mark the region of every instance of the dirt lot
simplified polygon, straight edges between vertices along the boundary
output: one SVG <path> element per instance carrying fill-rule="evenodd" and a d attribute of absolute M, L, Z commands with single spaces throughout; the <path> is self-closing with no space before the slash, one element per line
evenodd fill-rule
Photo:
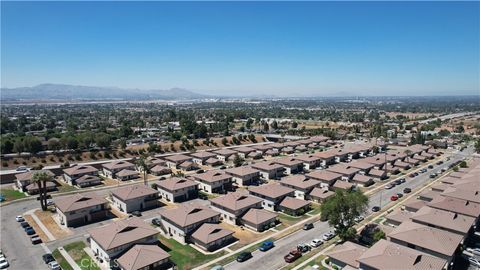
<path fill-rule="evenodd" d="M 269 230 L 261 233 L 258 233 L 251 230 L 245 228 L 243 229 L 238 226 L 234 226 L 223 222 L 219 224 L 225 228 L 234 231 L 234 237 L 238 239 L 239 240 L 236 244 L 231 247 L 231 249 L 237 249 L 241 247 L 249 244 L 256 241 L 261 238 L 273 233 L 273 232 Z"/>
<path fill-rule="evenodd" d="M 46 235 L 43 230 L 41 230 L 37 223 L 34 221 L 31 215 L 24 215 L 23 217 L 30 225 L 35 231 L 37 235 L 41 238 L 44 243 L 49 241 L 49 239 Z M 27 236 L 25 233 L 26 237 L 30 237 L 31 236 Z"/>
<path fill-rule="evenodd" d="M 46 211 L 36 210 L 35 214 L 47 228 L 52 235 L 57 239 L 61 239 L 66 237 L 72 234 L 72 232 L 66 228 L 62 228 L 53 218 L 53 213 Z"/>

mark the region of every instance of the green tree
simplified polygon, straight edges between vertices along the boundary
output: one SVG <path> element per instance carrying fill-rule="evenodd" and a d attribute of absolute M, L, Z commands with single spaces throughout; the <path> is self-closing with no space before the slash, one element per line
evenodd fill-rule
<path fill-rule="evenodd" d="M 144 184 L 145 185 L 147 186 L 147 175 L 149 171 L 149 167 L 147 163 L 145 158 L 142 156 L 137 160 L 136 164 L 139 169 L 143 172 Z"/>
<path fill-rule="evenodd" d="M 329 224 L 337 229 L 339 237 L 343 240 L 352 239 L 355 235 L 355 230 L 353 227 L 356 218 L 363 214 L 366 210 L 368 205 L 368 197 L 360 191 L 349 191 L 337 190 L 335 194 L 324 203 L 321 206 L 322 215 L 329 220 Z"/>
<path fill-rule="evenodd" d="M 244 160 L 245 159 L 241 158 L 238 154 L 235 154 L 233 162 L 235 167 L 239 167 L 243 164 Z"/>
<path fill-rule="evenodd" d="M 480 153 L 480 139 L 477 139 L 476 143 L 475 144 L 475 149 L 477 153 Z"/>
<path fill-rule="evenodd" d="M 374 243 L 379 241 L 379 240 L 387 238 L 386 237 L 386 236 L 384 232 L 381 230 L 379 229 L 374 232 L 373 237 Z"/>
<path fill-rule="evenodd" d="M 33 174 L 32 179 L 32 183 L 36 183 L 39 189 L 39 199 L 41 206 L 42 210 L 45 211 L 47 210 L 47 198 L 48 200 L 47 193 L 47 187 L 46 189 L 47 182 L 53 181 L 52 176 L 45 171 L 38 171 Z"/>

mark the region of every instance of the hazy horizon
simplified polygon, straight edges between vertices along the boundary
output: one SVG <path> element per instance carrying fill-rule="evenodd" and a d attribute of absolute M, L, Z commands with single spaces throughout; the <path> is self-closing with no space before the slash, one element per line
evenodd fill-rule
<path fill-rule="evenodd" d="M 232 96 L 330 96 L 338 94 L 356 96 L 413 96 L 480 95 L 480 25 L 480 2 L 241 2 L 2 2 L 1 71 L 2 88 L 27 87 L 45 83 L 141 89 L 161 89 L 182 88 L 202 94 Z"/>

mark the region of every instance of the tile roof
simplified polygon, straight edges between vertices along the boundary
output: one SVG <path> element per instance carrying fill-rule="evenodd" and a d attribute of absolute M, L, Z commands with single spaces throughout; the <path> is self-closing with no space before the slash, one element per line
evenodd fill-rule
<path fill-rule="evenodd" d="M 90 237 L 101 246 L 104 250 L 108 250 L 128 244 L 150 236 L 155 236 L 160 232 L 149 225 L 141 219 L 137 217 L 133 217 L 126 219 L 122 219 L 104 226 L 94 228 L 89 230 Z"/>
<path fill-rule="evenodd" d="M 102 168 L 103 167 L 109 170 L 119 169 L 130 168 L 135 166 L 135 165 L 127 161 L 121 160 L 117 160 L 108 163 L 102 164 Z"/>
<path fill-rule="evenodd" d="M 333 186 L 334 188 L 338 188 L 341 189 L 348 190 L 352 189 L 354 186 L 355 185 L 346 181 L 340 180 L 339 180 L 335 182 Z"/>
<path fill-rule="evenodd" d="M 138 172 L 134 170 L 124 169 L 120 171 L 116 174 L 117 176 L 117 177 L 134 176 L 138 176 L 139 174 Z"/>
<path fill-rule="evenodd" d="M 371 163 L 366 162 L 359 160 L 357 160 L 350 163 L 349 164 L 351 167 L 365 170 L 373 168 L 375 165 Z"/>
<path fill-rule="evenodd" d="M 316 170 L 305 175 L 307 176 L 307 177 L 315 179 L 326 182 L 331 182 L 341 178 L 343 176 L 340 174 L 324 170 Z"/>
<path fill-rule="evenodd" d="M 197 240 L 205 244 L 208 244 L 224 238 L 230 236 L 234 234 L 234 231 L 226 229 L 222 227 L 218 224 L 204 223 L 191 235 L 192 238 Z"/>
<path fill-rule="evenodd" d="M 461 189 L 453 187 L 446 189 L 445 191 L 441 193 L 442 196 L 456 198 L 470 201 L 478 203 L 480 203 L 480 188 L 462 189 Z"/>
<path fill-rule="evenodd" d="M 190 160 L 191 158 L 191 157 L 181 154 L 174 154 L 176 155 L 167 156 L 163 158 L 165 159 L 172 162 L 179 163 Z"/>
<path fill-rule="evenodd" d="M 319 186 L 321 182 L 317 180 L 308 178 L 304 175 L 290 175 L 292 176 L 283 177 L 279 183 L 284 184 L 292 186 L 296 188 L 303 189 L 309 189 L 316 186 Z"/>
<path fill-rule="evenodd" d="M 323 199 L 325 199 L 329 197 L 334 195 L 335 193 L 326 189 L 320 188 L 315 188 L 308 194 L 311 196 Z"/>
<path fill-rule="evenodd" d="M 192 175 L 196 180 L 199 180 L 205 182 L 212 183 L 220 181 L 223 181 L 231 179 L 231 176 L 226 173 L 225 171 L 221 170 L 211 170 L 204 173 Z"/>
<path fill-rule="evenodd" d="M 298 166 L 303 164 L 303 162 L 295 159 L 294 157 L 282 157 L 284 158 L 279 158 L 272 161 L 274 162 L 281 165 L 286 166 Z"/>
<path fill-rule="evenodd" d="M 172 177 L 165 180 L 161 180 L 155 182 L 160 188 L 170 190 L 168 191 L 173 191 L 185 188 L 196 186 L 199 184 L 197 182 L 188 179 L 175 177 Z"/>
<path fill-rule="evenodd" d="M 241 176 L 254 175 L 258 175 L 260 174 L 259 170 L 255 169 L 250 166 L 242 166 L 238 167 L 229 169 L 226 170 L 226 173 L 236 176 Z"/>
<path fill-rule="evenodd" d="M 476 217 L 480 216 L 480 204 L 478 203 L 472 202 L 465 200 L 454 198 L 439 196 L 430 201 L 427 205 L 433 208 L 445 210 L 460 214 L 467 215 L 471 217 Z"/>
<path fill-rule="evenodd" d="M 101 181 L 101 178 L 97 176 L 91 175 L 83 175 L 83 176 L 75 180 L 76 184 L 81 184 L 85 183 Z"/>
<path fill-rule="evenodd" d="M 412 217 L 413 213 L 407 211 L 403 211 L 399 209 L 397 209 L 395 210 L 387 215 L 386 214 L 386 219 L 391 221 L 401 223 L 408 220 Z"/>
<path fill-rule="evenodd" d="M 65 212 L 63 213 L 91 207 L 108 203 L 109 202 L 105 199 L 96 195 L 83 193 L 81 194 L 76 193 L 78 194 L 70 195 L 56 199 L 55 200 L 55 205 L 60 211 Z"/>
<path fill-rule="evenodd" d="M 231 192 L 226 195 L 211 199 L 210 200 L 212 203 L 217 204 L 230 210 L 235 211 L 248 207 L 252 207 L 262 202 L 262 199 L 254 196 L 248 195 L 248 193 L 238 192 Z"/>
<path fill-rule="evenodd" d="M 136 244 L 120 257 L 117 260 L 122 269 L 127 270 L 138 270 L 160 261 L 164 260 L 170 257 L 170 254 L 169 254 L 158 246 L 156 245 L 144 245 Z"/>
<path fill-rule="evenodd" d="M 366 252 L 368 248 L 352 242 L 347 241 L 342 244 L 337 245 L 330 251 L 325 254 L 329 257 L 342 262 L 353 267 L 358 268 L 360 264 L 356 261 L 360 256 Z"/>
<path fill-rule="evenodd" d="M 242 220 L 256 225 L 269 221 L 276 218 L 278 214 L 262 209 L 250 208 L 245 214 L 242 218 Z"/>
<path fill-rule="evenodd" d="M 264 161 L 266 162 L 261 162 L 252 164 L 251 166 L 254 168 L 264 171 L 278 170 L 283 169 L 283 166 L 279 164 L 277 164 L 271 161 Z"/>
<path fill-rule="evenodd" d="M 196 152 L 189 155 L 195 158 L 206 159 L 213 157 L 217 156 L 216 155 L 216 154 L 210 152 L 204 151 L 200 151 L 202 152 Z"/>
<path fill-rule="evenodd" d="M 382 239 L 381 239 L 361 255 L 357 260 L 357 261 L 374 269 L 401 269 L 424 270 L 442 270 L 447 263 L 446 260 L 428 254 L 411 248 L 405 247 L 395 243 Z"/>
<path fill-rule="evenodd" d="M 158 193 L 158 191 L 148 186 L 146 186 L 142 184 L 138 184 L 134 185 L 131 185 L 119 188 L 116 189 L 112 191 L 112 195 L 124 201 L 133 199 L 140 198 Z"/>
<path fill-rule="evenodd" d="M 274 184 L 267 184 L 259 186 L 254 186 L 249 188 L 250 193 L 254 192 L 255 193 L 271 198 L 276 198 L 294 193 L 294 189 L 289 188 L 276 183 L 272 183 Z"/>
<path fill-rule="evenodd" d="M 98 168 L 97 170 L 95 167 L 88 165 L 78 165 L 62 170 L 68 175 L 72 175 L 83 174 L 87 173 L 98 172 Z"/>
<path fill-rule="evenodd" d="M 218 155 L 224 156 L 228 156 L 236 154 L 237 152 L 233 150 L 229 149 L 221 149 L 213 152 L 216 153 Z"/>
<path fill-rule="evenodd" d="M 193 224 L 218 216 L 221 214 L 205 206 L 201 205 L 197 203 L 182 203 L 179 207 L 171 209 L 167 209 L 160 212 L 161 216 L 166 218 L 181 227 L 186 227 Z"/>
<path fill-rule="evenodd" d="M 431 227 L 421 224 L 415 223 L 411 221 L 404 221 L 393 231 L 387 236 L 408 243 L 448 256 L 452 256 L 463 239 L 463 235 L 453 233 L 440 229 Z"/>
<path fill-rule="evenodd" d="M 403 202 L 403 206 L 407 208 L 409 208 L 414 211 L 417 211 L 424 206 L 427 205 L 428 202 L 423 200 L 420 200 L 416 198 L 413 197 Z"/>
<path fill-rule="evenodd" d="M 49 170 L 32 170 L 27 172 L 16 174 L 15 173 L 16 180 L 21 181 L 31 181 L 32 178 L 34 173 L 39 172 L 44 172 L 48 174 L 49 176 L 54 177 L 55 175 Z"/>
<path fill-rule="evenodd" d="M 466 234 L 475 223 L 475 218 L 443 210 L 436 209 L 424 206 L 411 216 L 412 221 L 434 225 L 437 227 L 451 230 L 462 234 Z"/>
<path fill-rule="evenodd" d="M 311 204 L 310 202 L 303 200 L 291 197 L 285 197 L 280 204 L 281 207 L 287 208 L 292 210 L 296 210 L 307 206 Z"/>

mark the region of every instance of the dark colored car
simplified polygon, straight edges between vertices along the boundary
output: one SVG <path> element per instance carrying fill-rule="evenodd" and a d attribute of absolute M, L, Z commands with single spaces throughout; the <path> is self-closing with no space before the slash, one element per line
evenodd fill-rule
<path fill-rule="evenodd" d="M 141 217 L 142 215 L 140 211 L 133 211 L 131 214 L 132 216 Z"/>
<path fill-rule="evenodd" d="M 27 235 L 34 235 L 36 233 L 34 229 L 32 227 L 29 227 L 25 228 L 25 231 Z"/>
<path fill-rule="evenodd" d="M 296 260 L 302 256 L 302 254 L 301 252 L 297 250 L 294 250 L 290 252 L 285 256 L 284 257 L 285 262 L 290 263 L 294 262 Z"/>
<path fill-rule="evenodd" d="M 412 173 L 408 176 L 412 178 L 416 176 L 414 175 L 416 174 Z"/>
<path fill-rule="evenodd" d="M 396 195 L 398 198 L 402 198 L 403 196 L 403 194 L 402 193 L 397 193 Z"/>
<path fill-rule="evenodd" d="M 397 201 L 398 200 L 398 196 L 396 195 L 394 195 L 390 197 L 390 200 L 393 201 Z"/>
<path fill-rule="evenodd" d="M 372 212 L 377 212 L 381 209 L 380 208 L 379 206 L 376 206 L 372 207 L 371 211 L 372 209 Z"/>
<path fill-rule="evenodd" d="M 313 223 L 305 223 L 303 227 L 304 230 L 309 230 L 313 228 L 314 228 L 314 227 Z"/>
<path fill-rule="evenodd" d="M 428 167 L 429 169 L 433 169 L 435 167 L 433 165 L 429 165 Z"/>
<path fill-rule="evenodd" d="M 22 228 L 25 228 L 30 227 L 29 223 L 25 221 L 23 222 L 20 223 L 20 224 Z"/>
<path fill-rule="evenodd" d="M 55 260 L 52 254 L 48 253 L 46 255 L 45 253 L 42 257 L 42 258 L 46 265 L 47 264 L 50 262 Z"/>
<path fill-rule="evenodd" d="M 394 181 L 395 186 L 396 185 L 398 185 L 402 184 L 401 180 L 398 179 Z"/>
<path fill-rule="evenodd" d="M 411 188 L 404 188 L 403 193 L 410 193 L 411 192 Z"/>
<path fill-rule="evenodd" d="M 151 221 L 153 225 L 161 226 L 161 222 L 159 218 L 153 218 L 155 219 L 151 219 L 153 220 Z"/>
<path fill-rule="evenodd" d="M 274 243 L 271 241 L 266 241 L 264 242 L 263 242 L 259 248 L 260 251 L 267 251 L 272 248 L 274 247 Z"/>
<path fill-rule="evenodd" d="M 252 256 L 251 252 L 243 252 L 239 254 L 236 259 L 237 262 L 243 262 L 251 258 L 252 258 Z"/>

